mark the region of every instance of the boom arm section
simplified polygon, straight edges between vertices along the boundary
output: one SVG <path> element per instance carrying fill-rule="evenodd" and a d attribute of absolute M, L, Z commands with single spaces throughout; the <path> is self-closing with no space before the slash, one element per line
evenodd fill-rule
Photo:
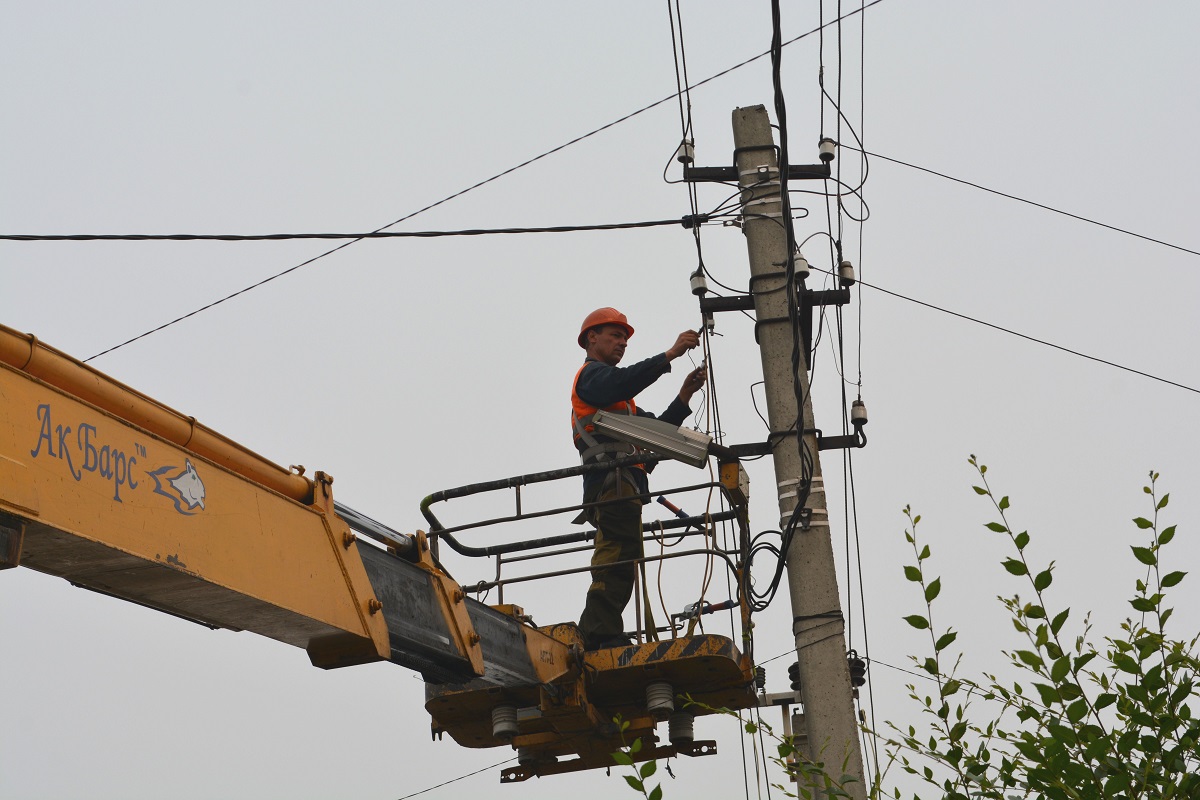
<path fill-rule="evenodd" d="M 385 659 L 419 670 L 430 680 L 537 680 L 520 623 L 464 597 L 460 587 L 432 562 L 422 536 L 408 537 L 409 551 L 402 559 L 393 540 L 388 551 L 359 542 L 349 523 L 335 512 L 330 477 L 318 471 L 313 481 L 274 464 L 199 424 L 26 335 L 0 325 L 0 568 L 22 566 L 64 578 L 72 583 L 214 627 L 251 631 L 305 649 L 314 664 L 327 669 Z M 489 668 L 477 629 L 487 629 Z"/>

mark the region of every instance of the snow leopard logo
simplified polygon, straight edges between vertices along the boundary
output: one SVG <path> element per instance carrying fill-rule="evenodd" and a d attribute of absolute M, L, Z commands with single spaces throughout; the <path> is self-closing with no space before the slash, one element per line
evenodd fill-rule
<path fill-rule="evenodd" d="M 186 515 L 194 515 L 196 507 L 203 511 L 205 507 L 206 490 L 203 482 L 191 461 L 185 458 L 185 468 L 173 476 L 166 474 L 180 470 L 177 466 L 168 465 L 148 473 L 155 481 L 155 493 L 170 499 L 179 513 Z"/>

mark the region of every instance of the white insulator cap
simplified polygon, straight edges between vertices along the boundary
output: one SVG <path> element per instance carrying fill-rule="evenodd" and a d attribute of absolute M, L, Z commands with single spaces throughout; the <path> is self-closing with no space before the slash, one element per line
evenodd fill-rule
<path fill-rule="evenodd" d="M 694 715 L 685 711 L 679 711 L 671 714 L 669 718 L 669 741 L 673 744 L 688 744 L 694 741 Z"/>
<path fill-rule="evenodd" d="M 714 315 L 710 312 L 705 312 L 703 315 L 703 323 L 709 334 L 715 333 L 715 324 Z"/>
<path fill-rule="evenodd" d="M 676 159 L 681 163 L 686 165 L 694 162 L 694 141 L 689 139 L 684 139 L 679 146 L 676 152 Z"/>
<path fill-rule="evenodd" d="M 810 274 L 810 265 L 802 253 L 797 252 L 794 261 L 795 273 L 798 278 L 807 279 Z"/>
<path fill-rule="evenodd" d="M 848 260 L 842 260 L 839 266 L 838 275 L 841 286 L 846 287 L 852 286 L 856 281 L 855 272 L 852 263 Z"/>
<path fill-rule="evenodd" d="M 655 719 L 660 721 L 667 719 L 674 710 L 674 693 L 671 684 L 664 682 L 656 682 L 647 686 L 646 693 L 647 712 Z"/>
<path fill-rule="evenodd" d="M 860 398 L 853 401 L 851 409 L 851 423 L 856 426 L 866 424 L 868 420 L 867 412 L 865 404 Z"/>
<path fill-rule="evenodd" d="M 836 142 L 830 138 L 824 137 L 819 142 L 819 157 L 821 161 L 827 163 L 833 160 L 835 156 Z"/>
<path fill-rule="evenodd" d="M 703 270 L 699 269 L 690 275 L 690 284 L 692 293 L 697 296 L 702 296 L 708 292 L 707 282 Z"/>
<path fill-rule="evenodd" d="M 519 732 L 516 706 L 502 705 L 492 709 L 493 736 L 503 741 L 511 741 Z"/>

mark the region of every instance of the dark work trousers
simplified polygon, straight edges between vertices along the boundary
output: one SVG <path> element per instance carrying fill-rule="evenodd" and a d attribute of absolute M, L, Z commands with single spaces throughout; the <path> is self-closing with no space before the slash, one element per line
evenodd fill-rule
<path fill-rule="evenodd" d="M 631 596 L 635 579 L 636 565 L 632 563 L 608 566 L 617 562 L 632 561 L 643 556 L 641 512 L 643 503 L 637 499 L 630 499 L 592 509 L 590 517 L 597 530 L 591 566 L 592 582 L 587 593 L 585 607 L 580 619 L 579 628 L 587 647 L 592 648 L 606 641 L 624 635 L 623 612 Z M 585 498 L 585 502 L 603 501 L 635 496 L 638 492 L 629 479 L 621 479 L 614 473 L 606 480 L 594 500 Z"/>

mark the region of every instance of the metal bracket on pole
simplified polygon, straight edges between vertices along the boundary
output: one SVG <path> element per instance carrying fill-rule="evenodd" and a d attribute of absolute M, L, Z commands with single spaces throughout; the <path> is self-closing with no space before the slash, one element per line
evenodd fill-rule
<path fill-rule="evenodd" d="M 689 167 L 685 165 L 683 169 L 683 179 L 687 182 L 735 182 L 739 181 L 739 175 L 736 167 Z M 788 165 L 787 180 L 823 180 L 831 177 L 831 166 L 827 163 L 810 165 Z M 771 169 L 773 179 L 777 170 Z M 741 148 L 745 150 L 752 148 Z"/>

